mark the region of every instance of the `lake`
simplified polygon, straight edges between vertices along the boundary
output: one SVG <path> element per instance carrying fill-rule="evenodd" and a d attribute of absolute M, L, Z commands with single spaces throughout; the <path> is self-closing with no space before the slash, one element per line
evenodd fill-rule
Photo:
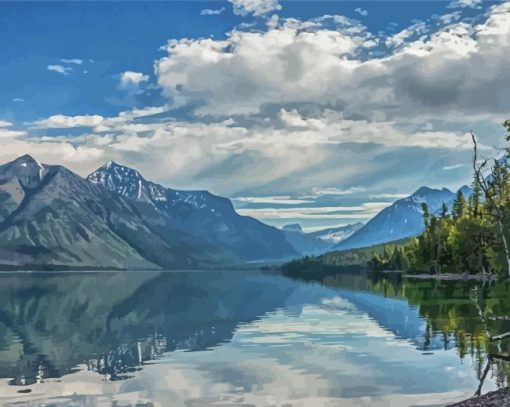
<path fill-rule="evenodd" d="M 488 353 L 505 357 L 510 349 L 506 343 L 490 344 L 487 340 L 487 329 L 494 335 L 510 330 L 510 285 L 506 282 L 483 283 L 422 280 L 404 280 L 398 275 L 378 276 L 350 273 L 327 276 L 317 281 L 304 281 L 257 271 L 206 271 L 200 272 L 0 273 L 0 404 L 8 406 L 294 406 L 441 406 L 470 397 L 476 392 L 488 361 Z M 504 359 L 492 359 L 481 393 L 507 386 L 510 368 Z"/>

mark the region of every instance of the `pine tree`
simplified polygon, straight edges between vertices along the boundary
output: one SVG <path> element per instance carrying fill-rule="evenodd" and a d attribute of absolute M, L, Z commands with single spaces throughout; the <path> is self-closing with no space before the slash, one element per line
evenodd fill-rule
<path fill-rule="evenodd" d="M 452 209 L 452 216 L 454 221 L 456 221 L 462 217 L 464 213 L 466 206 L 466 201 L 463 194 L 461 190 L 460 189 L 457 193 L 456 198 L 453 204 Z"/>

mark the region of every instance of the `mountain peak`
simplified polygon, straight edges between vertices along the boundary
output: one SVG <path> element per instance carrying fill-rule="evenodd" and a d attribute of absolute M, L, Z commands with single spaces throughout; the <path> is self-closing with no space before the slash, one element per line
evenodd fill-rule
<path fill-rule="evenodd" d="M 149 202 L 153 199 L 163 200 L 164 196 L 163 187 L 159 187 L 155 184 L 148 182 L 136 169 L 121 165 L 113 161 L 109 161 L 89 175 L 87 178 L 90 182 L 105 187 L 111 191 L 127 198 Z"/>
<path fill-rule="evenodd" d="M 0 179 L 9 179 L 15 176 L 23 186 L 33 188 L 39 184 L 48 172 L 47 168 L 31 156 L 27 154 L 17 158 L 13 161 L 0 167 Z"/>
<path fill-rule="evenodd" d="M 38 163 L 38 161 L 34 159 L 31 155 L 27 154 L 24 155 L 19 157 L 14 161 L 21 162 L 25 162 Z"/>
<path fill-rule="evenodd" d="M 89 175 L 87 178 L 94 183 L 104 183 L 101 181 L 107 178 L 112 178 L 121 179 L 127 182 L 132 182 L 145 181 L 142 175 L 136 170 L 132 168 L 119 164 L 114 161 L 109 161 Z"/>
<path fill-rule="evenodd" d="M 425 186 L 420 186 L 412 195 L 412 196 L 421 195 L 426 195 L 434 191 L 432 188 Z"/>
<path fill-rule="evenodd" d="M 422 196 L 428 196 L 432 194 L 447 194 L 449 195 L 453 193 L 447 188 L 437 189 L 436 189 L 425 186 L 423 186 L 419 188 L 411 195 L 411 197 Z"/>
<path fill-rule="evenodd" d="M 282 229 L 282 230 L 292 232 L 299 233 L 303 233 L 303 230 L 300 224 L 299 223 L 295 223 L 293 224 L 288 224 L 283 226 Z"/>

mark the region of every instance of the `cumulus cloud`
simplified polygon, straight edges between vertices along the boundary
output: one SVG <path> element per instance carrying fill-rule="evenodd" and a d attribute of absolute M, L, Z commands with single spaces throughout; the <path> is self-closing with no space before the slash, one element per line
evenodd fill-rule
<path fill-rule="evenodd" d="M 97 115 L 69 116 L 62 115 L 54 115 L 45 119 L 40 120 L 34 123 L 35 126 L 41 128 L 58 128 L 62 129 L 66 128 L 83 127 L 95 127 L 99 125 L 104 121 L 104 117 Z"/>
<path fill-rule="evenodd" d="M 260 16 L 276 10 L 281 10 L 281 6 L 278 2 L 278 0 L 229 0 L 230 4 L 232 2 L 234 14 L 236 14 L 244 16 L 249 14 L 253 14 L 255 16 Z"/>
<path fill-rule="evenodd" d="M 324 200 L 349 199 L 359 192 L 367 196 L 375 191 L 414 190 L 425 172 L 434 180 L 434 174 L 453 181 L 459 172 L 442 170 L 446 163 L 470 162 L 471 154 L 471 137 L 465 133 L 465 123 L 500 123 L 510 110 L 510 96 L 504 86 L 510 73 L 510 5 L 502 4 L 491 9 L 486 21 L 478 24 L 458 22 L 431 33 L 429 26 L 413 25 L 410 34 L 394 38 L 385 55 L 374 57 L 366 48 L 369 41 L 384 47 L 385 37 L 376 38 L 361 25 L 341 16 L 327 16 L 307 21 L 274 19 L 264 30 L 250 32 L 234 30 L 224 39 L 185 39 L 169 41 L 166 47 L 168 54 L 154 63 L 158 83 L 169 100 L 167 106 L 127 111 L 112 117 L 96 115 L 54 115 L 31 124 L 37 129 L 52 129 L 51 136 L 35 137 L 5 126 L 0 160 L 5 161 L 22 152 L 34 154 L 42 161 L 67 165 L 85 175 L 105 161 L 112 159 L 138 168 L 148 177 L 175 187 L 211 189 L 220 193 L 237 195 L 245 205 L 260 203 L 290 205 L 322 196 Z M 198 107 L 192 120 L 164 119 L 164 111 L 186 105 Z M 147 82 L 150 78 L 141 72 L 126 71 L 125 82 L 133 86 Z M 481 148 L 493 143 L 482 137 Z M 366 191 L 355 191 L 353 185 Z"/>
<path fill-rule="evenodd" d="M 209 16 L 214 15 L 218 15 L 222 14 L 225 10 L 225 7 L 221 7 L 220 9 L 203 9 L 200 14 L 203 15 Z"/>
<path fill-rule="evenodd" d="M 149 76 L 139 72 L 129 71 L 124 71 L 120 76 L 120 82 L 121 86 L 126 87 L 133 86 L 137 86 L 143 82 L 145 82 L 149 81 Z"/>
<path fill-rule="evenodd" d="M 159 84 L 175 106 L 199 101 L 203 104 L 197 110 L 198 115 L 213 115 L 252 114 L 271 104 L 288 104 L 311 103 L 340 110 L 348 114 L 382 118 L 432 116 L 447 120 L 451 115 L 496 114 L 506 113 L 510 107 L 510 96 L 502 84 L 510 77 L 510 55 L 507 51 L 510 43 L 510 2 L 492 7 L 486 22 L 476 25 L 459 22 L 432 33 L 426 24 L 420 22 L 390 38 L 386 43 L 397 49 L 381 57 L 366 57 L 363 45 L 367 39 L 366 33 L 355 27 L 351 30 L 329 29 L 312 24 L 314 28 L 281 23 L 265 32 L 250 32 L 232 31 L 225 40 L 206 39 L 170 41 L 167 46 L 168 55 L 156 62 L 156 72 Z"/>
<path fill-rule="evenodd" d="M 0 120 L 0 128 L 10 127 L 14 124 L 12 122 L 4 120 Z"/>
<path fill-rule="evenodd" d="M 47 66 L 47 70 L 61 74 L 66 76 L 70 74 L 71 73 L 73 69 L 70 67 L 66 67 L 62 65 L 56 64 L 51 64 Z"/>

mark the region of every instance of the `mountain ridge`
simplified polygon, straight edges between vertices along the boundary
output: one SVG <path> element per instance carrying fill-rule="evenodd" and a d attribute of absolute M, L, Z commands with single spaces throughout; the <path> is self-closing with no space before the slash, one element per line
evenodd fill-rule
<path fill-rule="evenodd" d="M 209 231 L 218 224 L 207 218 L 210 223 L 197 221 L 196 211 L 200 209 L 190 195 L 184 200 L 179 197 L 179 192 L 146 181 L 151 188 L 157 186 L 147 197 L 124 195 L 86 179 L 61 166 L 41 164 L 30 156 L 24 156 L 0 166 L 0 266 L 11 268 L 28 266 L 36 268 L 102 268 L 123 269 L 138 268 L 142 269 L 211 267 L 228 264 L 241 264 L 249 260 L 264 260 L 280 254 L 290 256 L 296 254 L 281 232 L 254 219 L 242 217 L 235 212 L 229 200 L 205 192 L 195 193 L 194 197 L 210 198 L 219 207 L 227 208 L 231 228 L 230 239 L 216 239 L 224 230 Z M 154 200 L 158 191 L 166 193 L 167 200 L 174 204 L 169 208 Z M 200 231 L 187 231 L 190 219 L 198 224 Z M 245 241 L 244 245 L 233 245 L 232 240 Z M 246 229 L 255 224 L 254 232 Z M 136 170 L 129 169 L 143 178 Z M 139 193 L 135 185 L 132 190 Z M 242 252 L 254 248 L 251 252 Z"/>
<path fill-rule="evenodd" d="M 423 215 L 421 207 L 421 203 L 426 203 L 431 214 L 438 214 L 444 202 L 451 210 L 451 206 L 457 194 L 446 188 L 438 189 L 422 186 L 409 196 L 398 200 L 382 210 L 365 224 L 365 225 L 346 239 L 334 246 L 334 250 L 344 250 L 368 247 L 419 235 L 424 230 Z M 470 193 L 471 189 L 464 185 L 460 190 L 465 194 Z"/>

